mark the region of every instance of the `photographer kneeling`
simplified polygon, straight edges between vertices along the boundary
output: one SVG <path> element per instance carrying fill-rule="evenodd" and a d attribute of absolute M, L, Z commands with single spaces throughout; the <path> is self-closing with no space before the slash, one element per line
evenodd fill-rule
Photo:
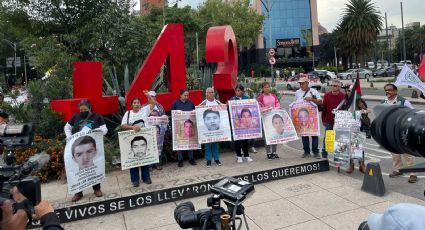
<path fill-rule="evenodd" d="M 0 230 L 12 229 L 16 230 L 25 229 L 29 220 L 33 217 L 41 220 L 42 230 L 62 230 L 64 229 L 60 226 L 60 222 L 54 211 L 53 207 L 46 201 L 41 201 L 38 205 L 33 208 L 33 204 L 22 194 L 19 191 L 15 186 L 11 191 L 11 195 L 16 203 L 14 203 L 10 200 L 6 200 L 1 204 L 0 219 Z M 16 211 L 14 214 L 14 209 Z"/>

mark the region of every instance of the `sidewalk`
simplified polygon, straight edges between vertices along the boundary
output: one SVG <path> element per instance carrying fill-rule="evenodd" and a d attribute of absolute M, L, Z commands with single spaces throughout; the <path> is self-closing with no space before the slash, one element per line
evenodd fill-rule
<path fill-rule="evenodd" d="M 103 197 L 99 198 L 94 197 L 91 188 L 84 191 L 84 198 L 75 205 L 86 205 L 87 209 L 79 210 L 80 214 L 71 212 L 74 204 L 70 200 L 72 196 L 66 194 L 66 184 L 62 182 L 52 182 L 42 185 L 42 193 L 44 198 L 49 200 L 56 209 L 65 207 L 72 215 L 79 216 L 84 211 L 87 216 L 99 209 L 100 203 L 127 196 L 143 198 L 146 204 L 149 200 L 146 194 L 154 194 L 156 198 L 161 198 L 164 202 L 158 205 L 138 204 L 142 207 L 133 210 L 119 212 L 120 202 L 115 203 L 116 213 L 62 224 L 65 229 L 100 229 L 104 230 L 127 229 L 159 229 L 163 230 L 180 229 L 174 219 L 173 213 L 177 204 L 189 200 L 193 202 L 196 210 L 203 208 L 207 208 L 206 203 L 207 195 L 176 201 L 172 196 L 178 196 L 178 192 L 182 193 L 197 191 L 201 195 L 202 189 L 200 184 L 218 180 L 223 177 L 247 174 L 264 170 L 271 170 L 292 165 L 309 164 L 318 164 L 326 161 L 309 158 L 301 158 L 302 151 L 297 151 L 285 145 L 278 145 L 279 160 L 267 161 L 264 148 L 259 148 L 259 154 L 250 154 L 255 162 L 239 164 L 235 162 L 235 156 L 233 152 L 227 152 L 221 153 L 222 166 L 214 166 L 207 168 L 203 159 L 197 159 L 198 166 L 192 166 L 185 162 L 184 168 L 178 168 L 176 163 L 169 163 L 160 171 L 155 170 L 151 174 L 153 183 L 149 185 L 143 184 L 138 188 L 133 188 L 130 182 L 128 170 L 124 171 L 119 170 L 108 173 L 105 180 L 102 184 Z M 425 200 L 421 200 L 388 190 L 384 197 L 379 197 L 360 191 L 362 181 L 347 176 L 343 173 L 337 173 L 335 169 L 331 167 L 330 171 L 320 172 L 302 176 L 290 175 L 281 179 L 263 183 L 266 179 L 266 173 L 257 173 L 255 177 L 244 178 L 256 183 L 254 193 L 244 203 L 247 220 L 250 229 L 357 229 L 358 225 L 372 212 L 382 212 L 392 204 L 406 202 L 425 205 Z M 186 186 L 189 190 L 180 190 L 181 186 Z M 204 194 L 210 194 L 206 189 Z M 166 198 L 171 201 L 166 204 Z"/>

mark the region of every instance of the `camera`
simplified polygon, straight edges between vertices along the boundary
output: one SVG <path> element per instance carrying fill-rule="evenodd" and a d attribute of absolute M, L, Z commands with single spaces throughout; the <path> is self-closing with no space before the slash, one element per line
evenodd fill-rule
<path fill-rule="evenodd" d="M 15 185 L 21 193 L 34 205 L 38 204 L 41 199 L 41 184 L 38 177 L 31 176 L 32 172 L 39 169 L 50 160 L 49 155 L 45 153 L 37 154 L 33 156 L 26 162 L 20 165 L 16 164 L 15 149 L 18 147 L 27 146 L 31 144 L 33 137 L 33 126 L 30 122 L 26 124 L 6 125 L 0 125 L 0 146 L 3 147 L 3 161 L 0 165 L 0 205 L 6 200 L 11 198 L 10 191 Z M 2 215 L 0 208 L 0 219 Z"/>
<path fill-rule="evenodd" d="M 237 215 L 243 215 L 246 226 L 247 224 L 242 202 L 246 200 L 246 198 L 250 196 L 254 190 L 254 186 L 248 182 L 236 179 L 237 178 L 227 177 L 220 181 L 211 188 L 213 195 L 207 199 L 207 205 L 211 209 L 201 209 L 195 212 L 195 208 L 192 202 L 185 202 L 178 205 L 174 211 L 174 216 L 176 221 L 182 229 L 186 229 L 191 228 L 197 230 L 207 230 L 211 229 L 218 230 L 236 229 L 236 220 L 240 221 L 238 230 L 242 224 L 242 219 Z M 227 212 L 221 205 L 221 199 L 227 205 Z"/>
<path fill-rule="evenodd" d="M 371 133 L 376 142 L 391 152 L 400 154 L 405 153 L 420 157 L 425 157 L 425 110 L 413 109 L 404 106 L 394 105 L 379 105 L 374 112 L 382 110 L 374 120 L 371 125 Z"/>

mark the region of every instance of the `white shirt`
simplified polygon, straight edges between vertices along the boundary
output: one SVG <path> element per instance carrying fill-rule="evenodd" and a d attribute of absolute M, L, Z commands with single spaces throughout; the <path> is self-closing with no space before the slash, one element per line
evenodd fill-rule
<path fill-rule="evenodd" d="M 140 119 L 141 119 L 145 120 L 149 115 L 151 111 L 149 105 L 147 105 L 143 107 L 136 113 L 132 110 L 127 111 L 124 115 L 121 123 L 122 125 L 126 124 L 130 125 L 134 123 L 136 121 Z"/>
<path fill-rule="evenodd" d="M 206 99 L 200 103 L 200 105 L 211 106 L 218 105 L 222 103 L 217 102 L 219 101 L 215 99 L 212 101 L 208 101 L 210 100 Z"/>
<path fill-rule="evenodd" d="M 306 97 L 312 97 L 314 95 L 318 100 L 322 100 L 322 99 L 319 92 L 315 89 L 313 88 L 309 88 L 307 93 L 300 88 L 295 93 L 295 101 L 297 101 Z M 305 97 L 304 95 L 305 93 Z"/>

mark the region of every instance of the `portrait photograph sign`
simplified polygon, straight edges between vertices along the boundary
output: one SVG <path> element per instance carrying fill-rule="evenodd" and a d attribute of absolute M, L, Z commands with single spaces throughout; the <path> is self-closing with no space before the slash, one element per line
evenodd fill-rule
<path fill-rule="evenodd" d="M 105 161 L 104 150 L 103 133 L 99 130 L 90 130 L 86 131 L 82 131 L 74 134 L 68 139 L 65 147 L 64 156 L 66 174 L 69 194 L 74 194 L 94 185 L 101 183 L 105 176 Z"/>
<path fill-rule="evenodd" d="M 157 145 L 157 131 L 155 127 L 151 126 L 152 127 L 146 127 L 137 132 L 133 130 L 118 132 L 118 137 L 120 149 L 121 162 L 121 166 L 122 170 L 157 163 L 159 162 L 159 159 Z"/>
<path fill-rule="evenodd" d="M 300 100 L 290 104 L 289 107 L 292 121 L 299 136 L 320 136 L 319 113 L 317 107 L 314 103 L 311 103 L 304 100 Z"/>
<path fill-rule="evenodd" d="M 182 150 L 201 149 L 201 145 L 198 142 L 198 136 L 197 127 L 196 114 L 195 110 L 191 111 L 172 110 L 172 123 L 173 145 L 173 149 L 174 151 L 178 150 Z"/>
<path fill-rule="evenodd" d="M 298 139 L 298 136 L 294 126 L 290 117 L 286 111 L 282 109 L 274 109 L 272 110 L 266 111 L 262 113 L 263 124 L 265 137 L 267 145 L 284 143 Z"/>
<path fill-rule="evenodd" d="M 234 140 L 253 139 L 262 137 L 262 132 L 261 115 L 258 103 L 255 99 L 249 99 L 245 100 L 229 100 L 228 102 L 231 119 L 231 122 Z"/>
<path fill-rule="evenodd" d="M 335 133 L 334 152 L 334 161 L 343 169 L 348 169 L 349 165 L 351 148 L 351 133 L 350 129 L 335 129 Z"/>
<path fill-rule="evenodd" d="M 197 106 L 196 109 L 197 126 L 198 134 L 198 138 L 199 144 L 210 143 L 215 142 L 230 141 L 232 140 L 227 105 L 223 104 L 224 105 L 204 106 Z"/>
<path fill-rule="evenodd" d="M 156 128 L 157 138 L 157 145 L 158 153 L 160 154 L 162 151 L 165 133 L 166 132 L 169 120 L 167 115 L 162 115 L 164 116 L 151 116 L 146 119 L 148 124 L 148 126 L 153 126 Z"/>

